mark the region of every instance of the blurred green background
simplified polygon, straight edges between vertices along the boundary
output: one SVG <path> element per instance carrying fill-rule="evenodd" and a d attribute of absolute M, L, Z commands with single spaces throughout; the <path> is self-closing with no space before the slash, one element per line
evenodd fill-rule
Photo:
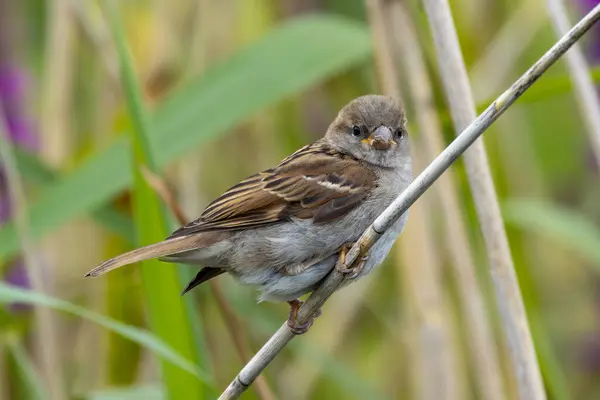
<path fill-rule="evenodd" d="M 178 225 L 138 169 L 141 164 L 164 177 L 190 220 L 213 198 L 245 176 L 271 166 L 302 145 L 321 136 L 341 106 L 358 95 L 382 92 L 374 59 L 372 32 L 363 0 L 132 0 L 126 1 L 0 0 L 0 126 L 5 135 L 0 183 L 0 336 L 0 399 L 214 399 L 243 366 L 242 358 L 255 353 L 284 320 L 288 311 L 286 304 L 256 303 L 256 292 L 225 275 L 182 298 L 178 294 L 196 270 L 192 267 L 151 262 L 125 268 L 92 281 L 81 276 L 98 263 L 138 244 L 161 240 Z M 600 399 L 600 190 L 598 169 L 563 60 L 559 62 L 485 134 L 487 149 L 549 399 Z M 420 388 L 438 383 L 428 381 L 427 341 L 441 338 L 441 348 L 451 356 L 449 399 L 488 398 L 478 390 L 478 368 L 469 355 L 469 331 L 442 228 L 439 208 L 427 202 L 427 223 L 409 218 L 409 228 L 399 242 L 417 243 L 414 253 L 397 245 L 378 272 L 334 295 L 309 333 L 293 341 L 266 371 L 263 381 L 252 386 L 244 398 L 277 399 L 418 399 L 427 397 Z M 556 41 L 543 0 L 452 0 L 451 6 L 479 112 L 483 109 Z M 516 398 L 515 385 L 495 303 L 486 254 L 461 161 L 452 168 L 499 359 L 505 398 Z M 455 136 L 442 92 L 426 15 L 419 1 L 406 1 L 434 89 L 434 102 L 447 144 Z M 435 248 L 436 284 L 420 286 L 419 236 L 410 224 L 427 224 L 427 242 Z M 420 133 L 406 86 L 406 72 L 399 66 L 400 90 L 409 110 L 409 127 L 418 153 Z M 593 30 L 582 43 L 591 66 L 600 62 L 600 30 Z M 570 0 L 572 22 L 598 1 Z M 426 290 L 436 290 L 437 304 L 427 304 Z M 14 179 L 22 183 L 22 196 L 14 196 Z M 427 157 L 419 160 L 415 173 L 426 163 Z M 600 66 L 591 73 L 600 82 Z"/>

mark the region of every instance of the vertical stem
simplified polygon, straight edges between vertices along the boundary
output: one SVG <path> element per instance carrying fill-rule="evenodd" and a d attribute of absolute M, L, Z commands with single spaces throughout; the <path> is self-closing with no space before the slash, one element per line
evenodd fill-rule
<path fill-rule="evenodd" d="M 48 2 L 48 29 L 45 53 L 45 62 L 42 88 L 41 118 L 40 123 L 42 139 L 42 154 L 52 166 L 58 166 L 65 161 L 69 148 L 70 131 L 69 126 L 69 109 L 71 98 L 73 39 L 72 8 L 69 0 L 53 0 Z"/>
<path fill-rule="evenodd" d="M 600 169 L 600 99 L 592 80 L 589 66 L 579 45 L 575 44 L 570 51 L 566 54 L 566 58 L 568 70 L 574 83 L 577 100 L 581 109 L 582 116 L 585 122 L 590 139 L 591 146 L 596 162 L 598 168 Z M 562 36 L 569 30 L 570 24 L 568 18 L 568 14 L 563 0 L 547 0 L 548 11 L 553 25 L 558 37 Z"/>
<path fill-rule="evenodd" d="M 415 343 L 416 368 L 414 377 L 418 399 L 460 399 L 465 397 L 459 394 L 463 386 L 456 365 L 456 355 L 453 350 L 447 311 L 444 301 L 444 294 L 441 282 L 441 267 L 432 235 L 431 226 L 424 203 L 417 203 L 411 209 L 411 215 L 399 244 L 400 254 L 404 260 L 402 270 L 408 283 L 408 304 L 414 304 L 414 317 L 415 333 L 411 338 Z M 393 57 L 392 36 L 388 21 L 389 7 L 385 7 L 383 0 L 367 0 L 367 13 L 370 24 L 375 51 L 375 63 L 377 67 L 379 81 L 384 93 L 400 100 L 399 86 Z M 414 165 L 423 164 L 417 142 L 413 138 L 411 151 Z"/>
<path fill-rule="evenodd" d="M 40 118 L 41 150 L 42 155 L 52 165 L 57 166 L 64 162 L 70 148 L 69 137 L 69 110 L 72 78 L 73 34 L 70 7 L 67 0 L 48 1 L 47 41 L 45 49 L 43 78 L 41 90 Z M 61 373 L 59 353 L 59 343 L 54 318 L 50 311 L 42 309 L 37 314 L 38 327 L 35 334 L 40 336 L 39 342 L 42 346 L 40 350 L 44 366 L 44 376 L 50 383 L 49 391 L 53 399 L 65 398 Z M 41 275 L 40 265 L 34 260 L 30 260 L 35 264 L 30 268 L 33 286 L 38 290 L 48 293 L 51 289 L 51 283 Z M 51 238 L 49 245 L 44 246 L 51 255 L 49 259 L 57 259 L 60 254 L 55 251 L 53 244 L 60 243 L 60 238 Z"/>
<path fill-rule="evenodd" d="M 43 267 L 39 260 L 35 246 L 31 239 L 29 216 L 27 212 L 27 205 L 23 185 L 17 167 L 5 122 L 5 117 L 0 102 L 0 159 L 5 170 L 7 191 L 13 206 L 14 219 L 19 236 L 23 257 L 31 283 L 33 289 L 41 293 L 45 293 Z M 41 367 L 41 371 L 51 398 L 58 400 L 67 399 L 60 367 L 61 363 L 59 352 L 59 343 L 57 339 L 55 319 L 53 318 L 52 311 L 44 307 L 35 307 L 36 328 L 34 332 L 36 351 L 39 352 Z"/>
<path fill-rule="evenodd" d="M 502 384 L 501 372 L 491 327 L 486 311 L 484 298 L 476 274 L 476 269 L 470 249 L 465 225 L 461 216 L 462 212 L 452 170 L 440 177 L 433 189 L 441 207 L 444 220 L 445 236 L 452 261 L 452 265 L 456 278 L 459 294 L 467 324 L 468 341 L 477 384 L 482 398 L 493 400 L 501 400 L 506 398 Z M 408 84 L 408 89 L 413 102 L 426 159 L 430 159 L 443 150 L 442 130 L 434 106 L 433 91 L 428 77 L 424 60 L 418 45 L 418 40 L 412 20 L 401 2 L 393 2 L 390 14 L 395 23 L 395 38 L 398 43 L 399 59 L 403 61 Z"/>
<path fill-rule="evenodd" d="M 541 400 L 546 397 L 531 335 L 503 223 L 495 190 L 482 139 L 480 137 L 464 155 L 467 173 L 489 259 L 489 265 L 512 362 L 513 369 L 517 380 L 520 399 Z M 423 0 L 433 37 L 443 85 L 457 134 L 476 118 L 476 113 L 469 82 L 450 9 L 447 0 Z"/>

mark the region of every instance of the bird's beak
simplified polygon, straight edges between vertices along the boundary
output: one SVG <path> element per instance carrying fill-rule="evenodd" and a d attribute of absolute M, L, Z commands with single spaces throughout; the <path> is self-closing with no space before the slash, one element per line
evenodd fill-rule
<path fill-rule="evenodd" d="M 380 150 L 388 150 L 392 145 L 397 143 L 393 139 L 393 133 L 388 127 L 381 125 L 367 138 L 365 140 L 369 145 L 375 149 Z"/>

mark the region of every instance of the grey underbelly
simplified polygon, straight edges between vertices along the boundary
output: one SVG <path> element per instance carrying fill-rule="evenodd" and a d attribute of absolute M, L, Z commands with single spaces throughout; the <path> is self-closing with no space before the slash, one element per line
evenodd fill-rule
<path fill-rule="evenodd" d="M 166 258 L 167 261 L 172 261 L 223 268 L 239 279 L 242 283 L 259 287 L 261 294 L 258 300 L 284 301 L 293 299 L 312 291 L 319 282 L 334 268 L 339 249 L 346 243 L 356 241 L 381 210 L 371 210 L 363 208 L 350 215 L 342 221 L 319 226 L 305 219 L 262 228 L 238 232 L 229 238 L 209 248 L 191 251 Z M 402 230 L 406 217 L 406 213 L 373 247 L 365 264 L 362 276 L 367 274 L 384 260 L 397 236 Z M 307 263 L 309 266 L 301 273 L 289 275 L 281 272 L 285 269 Z"/>
<path fill-rule="evenodd" d="M 338 258 L 337 253 L 315 264 L 301 274 L 293 276 L 283 276 L 278 272 L 270 272 L 265 270 L 263 274 L 257 275 L 238 276 L 243 283 L 252 285 L 256 285 L 260 287 L 260 292 L 259 301 L 285 301 L 294 299 L 314 290 L 320 281 L 333 269 Z M 369 253 L 369 256 L 359 277 L 350 281 L 346 281 L 345 285 L 353 282 L 368 274 L 376 267 L 382 263 L 388 254 L 396 239 L 403 229 L 407 218 L 407 214 L 405 214 L 376 242 Z"/>

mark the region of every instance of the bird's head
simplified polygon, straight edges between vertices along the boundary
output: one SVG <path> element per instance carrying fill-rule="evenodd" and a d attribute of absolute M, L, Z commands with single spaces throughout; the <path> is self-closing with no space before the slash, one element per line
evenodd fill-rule
<path fill-rule="evenodd" d="M 391 97 L 378 95 L 366 95 L 355 99 L 341 109 L 336 118 L 329 127 L 325 137 L 329 144 L 340 151 L 351 155 L 368 163 L 382 167 L 391 168 L 402 166 L 410 159 L 410 154 L 405 113 L 400 103 Z"/>

